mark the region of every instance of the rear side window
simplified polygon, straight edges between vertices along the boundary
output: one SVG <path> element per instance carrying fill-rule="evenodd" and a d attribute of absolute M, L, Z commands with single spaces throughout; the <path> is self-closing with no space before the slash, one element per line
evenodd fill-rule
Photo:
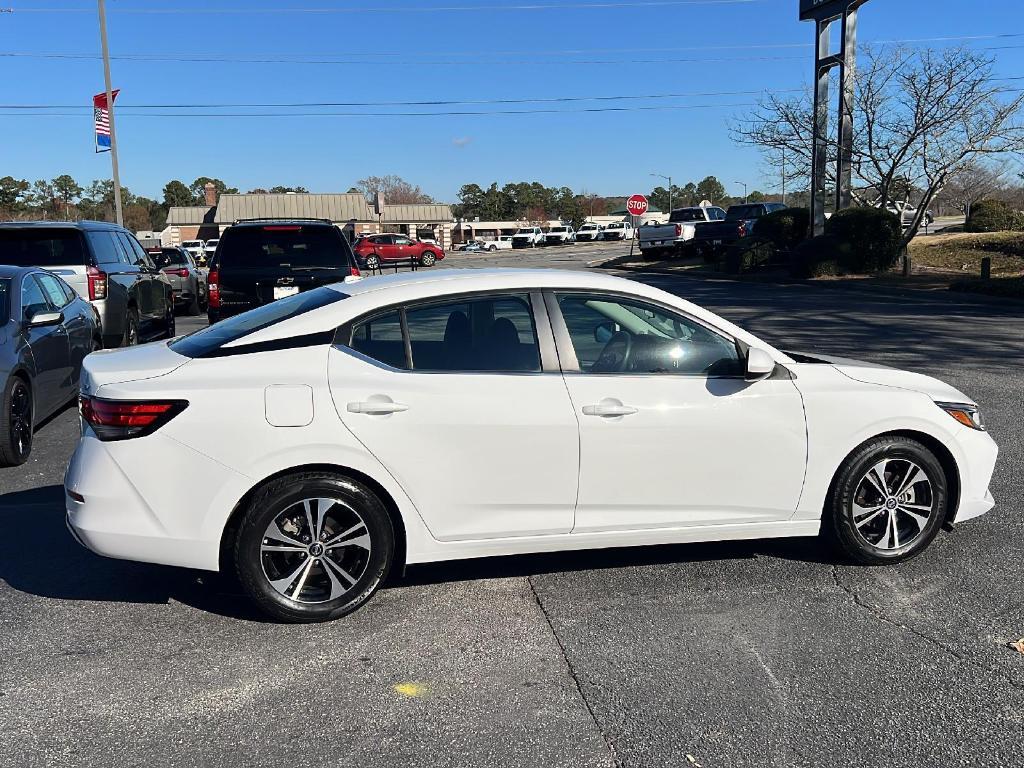
<path fill-rule="evenodd" d="M 400 316 L 397 310 L 361 322 L 354 326 L 351 338 L 350 347 L 361 354 L 395 368 L 407 368 L 406 356 Z"/>
<path fill-rule="evenodd" d="M 230 227 L 223 235 L 217 249 L 217 258 L 220 269 L 278 270 L 283 268 L 300 270 L 304 268 L 318 270 L 326 269 L 349 270 L 353 261 L 350 246 L 335 227 L 323 225 L 271 225 Z"/>
<path fill-rule="evenodd" d="M 0 263 L 18 266 L 58 267 L 63 266 L 85 266 L 85 253 L 81 233 L 74 229 L 60 229 L 0 228 Z"/>
<path fill-rule="evenodd" d="M 0 319 L 7 320 L 10 316 L 10 296 L 11 280 L 6 278 L 0 280 Z"/>
<path fill-rule="evenodd" d="M 275 324 L 347 298 L 346 294 L 326 286 L 284 298 L 222 321 L 171 342 L 168 347 L 179 354 L 194 358 L 214 355 L 224 345 Z M 333 331 L 324 343 L 329 344 L 333 339 Z"/>
<path fill-rule="evenodd" d="M 98 231 L 86 234 L 97 265 L 114 265 L 128 262 L 123 250 L 114 240 L 114 232 Z"/>

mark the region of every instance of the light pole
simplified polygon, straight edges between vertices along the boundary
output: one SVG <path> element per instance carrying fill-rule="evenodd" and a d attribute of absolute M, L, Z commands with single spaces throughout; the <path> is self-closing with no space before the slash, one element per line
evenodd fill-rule
<path fill-rule="evenodd" d="M 668 205 L 668 212 L 671 216 L 672 208 L 673 188 L 672 181 L 672 177 L 660 174 L 654 173 L 649 174 L 654 177 L 657 177 L 668 180 L 668 194 L 669 198 Z"/>
<path fill-rule="evenodd" d="M 743 186 L 744 190 L 744 203 L 746 204 L 748 201 L 748 196 L 747 191 L 748 187 L 747 183 L 741 181 L 737 181 L 733 183 L 735 183 Z"/>
<path fill-rule="evenodd" d="M 111 148 L 112 175 L 115 209 L 116 221 L 118 225 L 123 226 L 122 203 L 118 161 L 113 99 L 111 83 L 108 43 L 106 25 L 105 0 L 98 0 L 98 9 L 101 43 L 104 69 L 106 100 L 110 132 Z"/>

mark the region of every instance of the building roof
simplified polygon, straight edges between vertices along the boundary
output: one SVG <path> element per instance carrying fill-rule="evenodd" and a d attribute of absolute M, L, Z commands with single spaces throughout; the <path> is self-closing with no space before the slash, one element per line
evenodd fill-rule
<path fill-rule="evenodd" d="M 209 206 L 173 206 L 169 208 L 166 224 L 171 226 L 190 225 L 197 225 L 213 222 L 212 214 L 216 209 Z"/>
<path fill-rule="evenodd" d="M 610 211 L 608 215 L 615 216 L 624 216 L 628 214 L 627 208 L 623 207 L 615 210 Z M 663 213 L 665 212 L 653 205 L 650 205 L 645 213 Z"/>
<path fill-rule="evenodd" d="M 445 204 L 384 204 L 383 221 L 387 223 L 440 223 L 453 221 L 453 216 L 449 205 Z"/>
<path fill-rule="evenodd" d="M 295 194 L 260 194 L 222 194 L 218 202 L 215 221 L 219 224 L 231 224 L 237 220 L 251 218 L 311 218 L 328 219 L 337 223 L 343 223 L 353 219 L 360 221 L 373 221 L 377 219 L 361 193 L 325 194 L 299 193 Z"/>

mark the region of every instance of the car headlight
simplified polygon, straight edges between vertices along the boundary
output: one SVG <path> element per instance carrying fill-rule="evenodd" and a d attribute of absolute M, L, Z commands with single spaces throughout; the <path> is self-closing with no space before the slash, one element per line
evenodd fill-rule
<path fill-rule="evenodd" d="M 973 404 L 937 402 L 936 404 L 956 420 L 963 425 L 976 430 L 984 431 L 985 428 L 979 408 Z"/>

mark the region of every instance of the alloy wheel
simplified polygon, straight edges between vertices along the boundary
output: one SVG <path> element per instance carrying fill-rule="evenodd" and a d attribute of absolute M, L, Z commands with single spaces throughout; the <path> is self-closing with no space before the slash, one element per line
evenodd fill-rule
<path fill-rule="evenodd" d="M 886 458 L 871 466 L 858 483 L 852 503 L 852 518 L 857 536 L 874 549 L 888 551 L 907 547 L 924 533 L 935 510 L 935 494 L 932 480 L 924 469 L 912 460 L 900 458 Z"/>
<path fill-rule="evenodd" d="M 14 385 L 11 391 L 9 421 L 12 446 L 19 456 L 26 456 L 31 449 L 33 433 L 32 420 L 32 402 L 31 393 L 28 387 L 24 382 L 19 380 Z"/>
<path fill-rule="evenodd" d="M 366 574 L 372 546 L 369 531 L 363 518 L 353 507 L 340 498 L 306 498 L 288 506 L 271 520 L 264 533 L 260 549 L 263 572 L 271 586 L 285 598 L 303 604 L 321 603 L 334 600 L 346 594 Z"/>

